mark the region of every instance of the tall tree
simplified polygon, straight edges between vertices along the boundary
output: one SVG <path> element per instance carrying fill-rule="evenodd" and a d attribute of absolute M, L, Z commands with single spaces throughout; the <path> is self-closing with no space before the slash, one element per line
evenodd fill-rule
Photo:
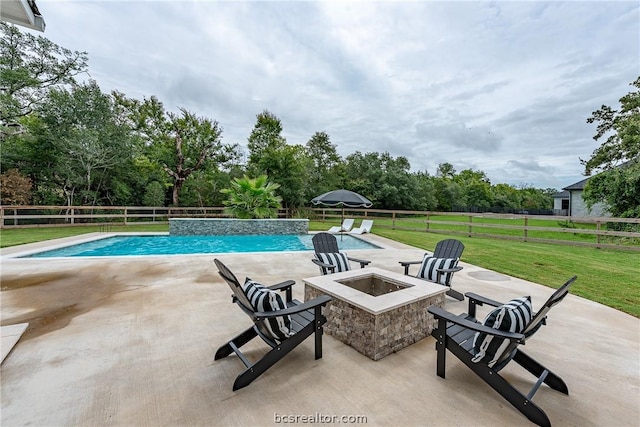
<path fill-rule="evenodd" d="M 198 117 L 185 109 L 181 109 L 181 115 L 168 113 L 169 125 L 169 135 L 172 140 L 174 149 L 173 162 L 163 164 L 163 168 L 173 180 L 172 202 L 174 206 L 179 206 L 179 194 L 187 178 L 195 171 L 202 169 L 207 161 L 221 155 L 222 148 L 221 137 L 222 131 L 217 122 L 204 118 Z"/>
<path fill-rule="evenodd" d="M 175 207 L 180 205 L 180 193 L 187 180 L 195 172 L 228 160 L 235 147 L 226 145 L 221 142 L 222 130 L 217 121 L 198 116 L 182 107 L 179 114 L 166 112 L 162 103 L 153 97 L 142 102 L 131 102 L 129 106 L 131 110 L 131 121 L 135 124 L 137 135 L 145 141 L 149 157 L 160 164 L 172 183 L 172 203 Z"/>
<path fill-rule="evenodd" d="M 414 174 L 416 181 L 416 185 L 413 191 L 410 192 L 417 201 L 416 210 L 435 210 L 437 207 L 437 201 L 435 191 L 434 177 L 430 176 L 426 171 L 422 172 L 420 171 Z"/>
<path fill-rule="evenodd" d="M 28 33 L 23 33 L 16 27 L 0 20 L 0 140 L 11 134 L 20 133 L 23 129 L 18 119 L 29 114 L 44 102 L 49 89 L 75 83 L 74 76 L 87 71 L 87 52 L 72 51 L 59 46 L 42 36 L 34 36 Z"/>
<path fill-rule="evenodd" d="M 451 163 L 446 162 L 438 165 L 436 176 L 443 178 L 452 178 L 456 175 L 456 171 Z"/>
<path fill-rule="evenodd" d="M 31 179 L 23 175 L 16 169 L 10 169 L 7 172 L 0 174 L 0 203 L 6 205 L 25 205 L 29 203 L 31 199 L 32 184 Z"/>
<path fill-rule="evenodd" d="M 483 171 L 474 171 L 470 169 L 467 169 L 462 171 L 453 178 L 463 191 L 466 202 L 468 207 L 483 208 L 488 208 L 493 206 L 493 194 L 491 190 L 491 184 L 489 179 Z"/>
<path fill-rule="evenodd" d="M 585 167 L 585 175 L 590 175 L 595 170 L 609 170 L 626 161 L 639 159 L 640 154 L 640 77 L 630 84 L 637 89 L 620 98 L 621 108 L 617 111 L 606 105 L 602 105 L 600 109 L 593 112 L 591 116 L 587 119 L 587 123 L 597 123 L 596 135 L 592 138 L 597 141 L 606 136 L 606 140 L 593 152 L 590 159 L 580 161 Z"/>
<path fill-rule="evenodd" d="M 343 177 L 342 159 L 337 152 L 336 145 L 331 143 L 329 135 L 325 132 L 316 132 L 310 139 L 305 146 L 305 151 L 309 161 L 307 175 L 307 187 L 306 194 L 308 199 L 329 191 L 340 188 Z"/>
<path fill-rule="evenodd" d="M 249 161 L 249 165 L 261 169 L 263 173 L 271 175 L 269 170 L 266 170 L 263 159 L 271 156 L 286 145 L 286 140 L 281 134 L 283 129 L 281 121 L 277 116 L 267 110 L 265 110 L 257 115 L 256 123 L 248 139 L 248 148 L 250 152 Z"/>
<path fill-rule="evenodd" d="M 130 128 L 119 121 L 113 101 L 110 95 L 103 93 L 95 81 L 90 81 L 70 88 L 51 88 L 46 101 L 37 109 L 37 116 L 28 121 L 28 128 L 31 136 L 25 140 L 28 146 L 27 155 L 30 163 L 24 172 L 29 173 L 37 187 L 48 186 L 51 193 L 63 190 L 67 204 L 85 204 L 90 205 L 128 202 L 125 200 L 114 200 L 113 196 L 119 177 L 113 172 L 116 165 L 122 165 L 122 171 L 131 166 Z"/>
<path fill-rule="evenodd" d="M 382 153 L 372 152 L 364 154 L 357 152 L 346 157 L 345 168 L 347 179 L 345 187 L 362 194 L 371 200 L 377 208 L 386 209 L 419 209 L 426 208 L 427 200 L 416 196 L 416 190 L 418 186 L 418 179 L 410 173 L 410 163 L 405 157 L 401 156 L 394 158 L 387 152 Z"/>
<path fill-rule="evenodd" d="M 615 110 L 608 106 L 604 105 L 587 119 L 587 123 L 597 123 L 597 129 L 594 138 L 597 141 L 606 136 L 606 140 L 593 153 L 589 160 L 580 160 L 585 167 L 585 175 L 590 175 L 594 171 L 603 171 L 588 180 L 585 189 L 583 196 L 588 206 L 599 202 L 604 204 L 610 213 L 615 216 L 632 217 L 640 217 L 640 77 L 630 84 L 636 89 L 619 99 L 621 106 L 619 110 Z"/>
<path fill-rule="evenodd" d="M 283 205 L 288 208 L 297 208 L 305 203 L 304 192 L 306 179 L 305 172 L 305 157 L 304 147 L 297 145 L 288 145 L 285 138 L 281 134 L 283 129 L 280 119 L 271 112 L 265 110 L 257 115 L 256 123 L 248 139 L 248 146 L 250 153 L 247 168 L 252 175 L 268 175 L 272 182 L 279 185 L 277 193 L 282 199 Z"/>
<path fill-rule="evenodd" d="M 456 176 L 456 171 L 451 163 L 440 163 L 437 169 L 436 178 L 434 181 L 435 195 L 438 202 L 437 209 L 444 211 L 450 211 L 457 207 L 467 207 L 467 202 L 464 190 L 459 183 L 454 180 Z"/>
<path fill-rule="evenodd" d="M 518 189 L 508 184 L 502 183 L 493 186 L 492 189 L 494 202 L 494 206 L 502 209 L 509 210 L 515 210 L 521 208 L 521 198 Z"/>

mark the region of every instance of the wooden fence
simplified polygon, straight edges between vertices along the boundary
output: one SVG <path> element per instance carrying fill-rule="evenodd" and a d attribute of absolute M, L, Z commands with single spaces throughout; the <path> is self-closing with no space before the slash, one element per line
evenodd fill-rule
<path fill-rule="evenodd" d="M 345 209 L 344 215 L 356 219 L 373 219 L 377 230 L 383 229 L 430 232 L 445 234 L 484 237 L 546 243 L 621 249 L 640 251 L 640 218 L 580 217 L 504 214 L 441 212 L 363 209 Z M 0 229 L 33 227 L 101 225 L 106 232 L 111 225 L 150 224 L 167 223 L 169 218 L 191 217 L 204 218 L 226 218 L 222 207 L 135 207 L 41 206 L 0 206 Z M 324 222 L 334 225 L 340 222 L 343 212 L 338 208 L 309 208 L 298 212 L 296 216 Z M 282 218 L 290 217 L 292 211 L 281 209 L 278 216 Z"/>
<path fill-rule="evenodd" d="M 169 218 L 219 218 L 228 217 L 223 213 L 224 207 L 148 207 L 96 206 L 92 207 L 84 206 L 0 206 L 0 228 L 6 229 L 11 228 L 18 228 L 83 225 L 118 224 L 126 225 L 135 224 L 156 224 L 167 223 Z M 278 213 L 278 217 L 284 218 L 288 217 L 288 209 L 281 209 Z"/>
<path fill-rule="evenodd" d="M 398 211 L 367 209 L 345 209 L 345 217 L 360 219 L 364 218 L 375 220 L 375 229 L 385 228 L 395 230 L 433 232 L 433 233 L 482 237 L 545 243 L 640 251 L 640 218 L 586 217 L 578 217 L 538 215 L 448 212 L 412 211 Z M 312 208 L 314 220 L 339 222 L 343 212 L 334 209 Z"/>

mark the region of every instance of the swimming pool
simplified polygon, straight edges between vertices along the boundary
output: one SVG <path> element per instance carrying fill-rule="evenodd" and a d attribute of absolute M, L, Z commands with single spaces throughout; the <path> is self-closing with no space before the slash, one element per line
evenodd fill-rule
<path fill-rule="evenodd" d="M 80 257 L 123 256 L 158 255 L 174 255 L 224 253 L 303 251 L 313 250 L 312 235 L 231 235 L 209 236 L 179 236 L 159 235 L 157 236 L 115 236 L 22 256 L 21 258 Z M 340 250 L 365 249 L 379 249 L 378 246 L 352 236 L 345 235 L 337 238 Z"/>

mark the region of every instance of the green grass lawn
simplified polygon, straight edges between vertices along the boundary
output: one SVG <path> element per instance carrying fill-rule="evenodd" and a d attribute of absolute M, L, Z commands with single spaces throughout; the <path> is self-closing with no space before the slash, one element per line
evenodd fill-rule
<path fill-rule="evenodd" d="M 606 305 L 640 318 L 640 256 L 639 252 L 525 242 L 477 237 L 455 236 L 466 245 L 462 261 L 508 275 L 556 288 L 573 275 L 577 275 L 578 279 L 572 287 L 571 293 Z M 77 226 L 73 227 L 56 227 L 21 229 L 0 230 L 0 246 L 5 247 L 92 232 L 101 231 L 100 226 Z M 381 227 L 373 230 L 378 235 L 423 249 L 432 250 L 438 241 L 451 236 L 417 231 L 394 230 Z M 148 225 L 111 226 L 111 232 L 124 231 L 168 231 L 168 224 Z M 328 226 L 327 222 L 310 221 L 310 230 L 326 230 Z"/>
<path fill-rule="evenodd" d="M 465 244 L 465 250 L 462 257 L 463 261 L 508 275 L 556 288 L 575 274 L 579 277 L 571 289 L 571 293 L 623 311 L 636 317 L 640 317 L 640 253 L 632 251 L 614 250 L 584 247 L 525 242 L 477 237 L 454 236 Z M 375 234 L 413 246 L 429 250 L 433 250 L 437 242 L 450 236 L 434 233 L 374 228 Z M 310 228 L 314 230 L 327 230 L 327 223 L 312 222 Z"/>
<path fill-rule="evenodd" d="M 557 220 L 532 218 L 527 219 L 527 227 L 535 227 L 554 228 L 558 230 L 527 230 L 527 239 L 548 239 L 581 242 L 596 243 L 597 239 L 596 235 L 579 233 L 580 230 L 595 230 L 597 225 L 590 223 L 577 223 L 565 221 L 561 223 Z M 525 220 L 521 217 L 508 218 L 484 217 L 477 216 L 472 218 L 472 232 L 478 234 L 488 234 L 516 238 L 523 238 Z M 470 217 L 461 213 L 460 215 L 431 215 L 428 219 L 439 223 L 429 225 L 430 230 L 441 230 L 449 232 L 468 233 L 469 229 L 468 224 Z M 390 218 L 376 218 L 375 223 L 380 226 L 394 227 L 398 229 L 412 229 L 423 230 L 427 228 L 426 222 L 427 216 L 417 216 L 396 217 L 395 222 Z M 601 243 L 609 242 L 613 243 L 622 240 L 614 237 L 602 236 Z M 455 223 L 466 223 L 464 225 Z"/>
<path fill-rule="evenodd" d="M 9 229 L 0 230 L 0 247 L 6 247 L 36 242 L 94 232 L 98 232 L 102 231 L 102 225 L 90 225 L 86 226 L 58 227 L 48 227 Z M 168 224 L 158 224 L 156 225 L 113 225 L 109 228 L 111 232 L 168 232 L 169 228 Z"/>

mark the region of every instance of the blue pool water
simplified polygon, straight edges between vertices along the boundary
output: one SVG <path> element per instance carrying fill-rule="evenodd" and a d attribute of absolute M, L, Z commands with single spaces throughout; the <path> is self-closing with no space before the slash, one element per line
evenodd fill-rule
<path fill-rule="evenodd" d="M 137 255 L 167 255 L 190 254 L 223 253 L 300 251 L 313 250 L 312 235 L 239 235 L 217 236 L 116 236 L 70 246 L 58 249 L 41 252 L 25 256 L 30 258 L 67 257 L 124 256 Z M 337 238 L 340 250 L 361 249 L 377 249 L 378 247 L 363 240 L 348 235 Z"/>

